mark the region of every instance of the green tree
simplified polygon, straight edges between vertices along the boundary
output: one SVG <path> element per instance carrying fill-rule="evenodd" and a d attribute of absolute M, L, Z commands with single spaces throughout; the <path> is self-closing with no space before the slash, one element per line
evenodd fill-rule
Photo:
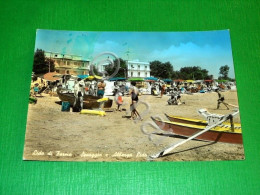
<path fill-rule="evenodd" d="M 221 79 L 228 80 L 230 78 L 228 77 L 229 69 L 230 69 L 228 65 L 224 65 L 226 66 L 221 66 L 219 70 L 220 70 L 219 73 L 220 77 L 218 78 Z"/>
<path fill-rule="evenodd" d="M 170 62 L 167 62 L 163 63 L 157 60 L 150 62 L 150 66 L 151 74 L 152 75 L 155 77 L 162 78 L 160 79 L 173 78 L 171 77 L 175 74 L 174 73 L 173 67 Z"/>
<path fill-rule="evenodd" d="M 177 78 L 187 80 L 191 79 L 194 80 L 199 80 L 210 79 L 212 75 L 208 75 L 208 70 L 204 69 L 200 69 L 202 68 L 198 66 L 195 66 L 191 67 L 184 67 L 179 70 L 181 71 L 177 71 L 175 74 L 175 76 L 178 76 L 174 78 L 177 79 Z"/>
<path fill-rule="evenodd" d="M 102 76 L 104 75 L 100 72 L 98 70 L 95 65 L 94 67 L 93 65 L 93 69 L 90 69 L 89 75 L 93 75 Z"/>
<path fill-rule="evenodd" d="M 45 57 L 44 51 L 41 49 L 37 49 L 34 55 L 33 72 L 36 74 L 43 74 L 49 72 L 49 66 L 50 68 L 50 72 L 53 72 L 55 69 L 54 65 L 54 61 L 50 59 Z"/>
<path fill-rule="evenodd" d="M 119 59 L 120 65 L 119 69 L 117 73 L 114 77 L 127 77 L 127 68 L 126 61 L 120 58 Z M 105 67 L 105 70 L 109 76 L 113 74 L 116 70 L 118 65 L 118 61 L 116 58 L 114 61 L 114 65 L 112 68 L 112 64 L 109 65 Z"/>

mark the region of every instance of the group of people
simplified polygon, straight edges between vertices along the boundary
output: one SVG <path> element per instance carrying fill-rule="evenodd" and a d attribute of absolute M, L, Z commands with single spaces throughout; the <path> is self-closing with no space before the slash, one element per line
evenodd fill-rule
<path fill-rule="evenodd" d="M 139 99 L 139 91 L 137 87 L 136 86 L 136 82 L 132 81 L 134 82 L 131 82 L 131 86 L 129 90 L 129 94 L 131 98 L 130 110 L 131 112 L 131 119 L 133 120 L 138 118 L 138 116 L 141 121 L 142 119 L 142 118 L 138 111 L 137 112 L 137 107 Z M 123 104 L 123 95 L 121 91 L 117 91 L 117 93 L 115 95 L 115 99 L 117 106 L 117 110 L 120 111 L 121 111 L 121 107 Z"/>
<path fill-rule="evenodd" d="M 73 106 L 73 111 L 81 111 L 83 108 L 83 103 L 84 97 L 86 90 L 85 81 L 80 78 L 79 77 L 75 83 L 74 88 L 74 94 L 75 98 Z M 97 95 L 99 98 L 103 98 L 105 90 L 106 84 L 105 85 L 104 80 L 102 80 L 96 84 L 98 89 L 97 91 Z"/>

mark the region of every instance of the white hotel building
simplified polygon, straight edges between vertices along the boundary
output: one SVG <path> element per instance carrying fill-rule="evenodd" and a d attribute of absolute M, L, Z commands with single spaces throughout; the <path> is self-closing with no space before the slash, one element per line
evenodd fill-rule
<path fill-rule="evenodd" d="M 136 60 L 132 61 L 127 61 L 128 77 L 128 78 L 131 77 L 142 77 L 140 78 L 150 77 L 150 63 L 146 62 L 140 62 L 139 60 Z"/>

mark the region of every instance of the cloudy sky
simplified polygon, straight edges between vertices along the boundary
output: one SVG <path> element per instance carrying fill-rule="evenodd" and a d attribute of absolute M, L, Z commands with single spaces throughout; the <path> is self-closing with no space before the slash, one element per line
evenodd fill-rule
<path fill-rule="evenodd" d="M 136 60 L 148 62 L 155 60 L 165 62 L 169 61 L 173 66 L 174 70 L 178 70 L 182 67 L 189 66 L 199 66 L 208 70 L 209 74 L 213 74 L 216 79 L 218 76 L 220 66 L 226 65 L 230 66 L 229 76 L 234 79 L 234 72 L 231 45 L 229 30 L 214 31 L 182 32 L 95 32 L 73 31 L 39 30 L 37 30 L 36 39 L 35 50 L 38 48 L 47 51 L 56 52 L 64 54 L 70 54 L 81 55 L 85 59 L 92 59 L 99 54 L 103 52 L 114 52 L 117 56 L 127 60 Z"/>

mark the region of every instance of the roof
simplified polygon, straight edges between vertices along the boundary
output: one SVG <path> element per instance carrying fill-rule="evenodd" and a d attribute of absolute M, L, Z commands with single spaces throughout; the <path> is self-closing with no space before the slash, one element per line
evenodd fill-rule
<path fill-rule="evenodd" d="M 45 80 L 50 81 L 55 81 L 61 79 L 58 77 L 53 77 L 59 75 L 61 75 L 56 72 L 50 72 L 45 74 L 44 73 L 43 77 Z"/>

